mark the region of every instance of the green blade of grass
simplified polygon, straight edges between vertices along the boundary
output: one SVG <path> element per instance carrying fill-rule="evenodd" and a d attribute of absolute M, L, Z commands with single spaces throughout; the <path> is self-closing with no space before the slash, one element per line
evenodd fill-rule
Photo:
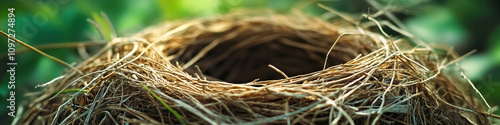
<path fill-rule="evenodd" d="M 77 92 L 81 90 L 82 89 L 76 89 L 78 88 L 74 89 L 68 89 L 60 91 L 53 92 L 51 95 L 52 96 L 54 96 L 59 93 L 59 94 L 63 94 Z M 89 91 L 85 89 L 83 90 L 82 91 L 82 92 L 86 92 Z"/>
<path fill-rule="evenodd" d="M 164 102 L 154 93 L 146 86 L 144 85 L 142 85 L 144 89 L 145 89 L 157 100 L 161 103 L 170 111 L 175 115 L 182 125 L 185 125 L 185 123 L 180 115 L 174 110 Z"/>
<path fill-rule="evenodd" d="M 107 24 L 109 23 L 107 23 L 105 18 L 100 16 L 98 13 L 94 12 L 91 13 L 91 14 L 93 18 L 98 25 L 99 26 L 100 26 L 103 37 L 109 42 L 110 42 L 112 38 L 111 37 L 111 29 L 112 31 L 111 27 L 113 27 Z"/>

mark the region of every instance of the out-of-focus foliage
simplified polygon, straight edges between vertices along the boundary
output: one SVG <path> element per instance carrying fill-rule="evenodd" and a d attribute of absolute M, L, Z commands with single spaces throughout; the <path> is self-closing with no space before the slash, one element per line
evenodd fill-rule
<path fill-rule="evenodd" d="M 110 39 L 101 36 L 86 20 L 89 18 L 95 20 L 100 24 L 106 24 L 103 19 L 99 19 L 101 11 L 106 13 L 117 32 L 119 37 L 133 34 L 148 26 L 170 20 L 186 19 L 227 13 L 240 8 L 263 9 L 270 8 L 280 13 L 286 13 L 293 9 L 299 9 L 313 15 L 320 15 L 327 12 L 315 5 L 321 3 L 332 8 L 342 11 L 357 14 L 375 10 L 365 0 L 338 0 L 326 1 L 304 0 L 154 0 L 148 1 L 126 0 L 109 0 L 105 1 L 93 0 L 86 1 L 82 0 L 10 0 L 0 3 L 0 30 L 7 31 L 7 7 L 15 7 L 16 22 L 15 29 L 17 38 L 31 45 L 40 45 L 52 43 L 77 42 Z M 492 106 L 500 104 L 500 48 L 500 3 L 494 0 L 378 0 L 383 5 L 391 5 L 391 9 L 397 11 L 396 15 L 407 27 L 409 31 L 429 43 L 453 46 L 459 54 L 464 54 L 474 49 L 479 51 L 475 54 L 460 63 L 467 74 L 485 96 Z M 35 85 L 45 83 L 63 74 L 65 67 L 31 51 L 16 54 L 18 64 L 16 71 L 16 105 L 20 105 L 24 93 L 41 90 L 41 88 L 34 89 Z M 11 121 L 7 116 L 6 99 L 8 95 L 6 67 L 0 66 L 0 98 L 5 101 L 0 101 L 0 112 L 3 117 L 1 121 Z M 83 60 L 74 48 L 59 48 L 57 49 L 47 49 L 43 51 L 72 64 Z M 2 37 L 0 39 L 4 45 L 0 45 L 2 55 L 7 52 L 6 38 Z M 109 26 L 103 26 L 106 35 L 110 32 Z M 0 64 L 5 66 L 6 58 L 1 58 Z M 26 49 L 17 45 L 16 50 Z"/>
<path fill-rule="evenodd" d="M 429 7 L 423 11 L 417 16 L 411 18 L 406 21 L 406 24 L 412 33 L 426 42 L 431 43 L 437 43 L 447 45 L 454 45 L 456 46 L 464 43 L 466 36 L 467 35 L 463 26 L 459 24 L 459 22 L 455 16 L 446 8 L 434 7 Z"/>

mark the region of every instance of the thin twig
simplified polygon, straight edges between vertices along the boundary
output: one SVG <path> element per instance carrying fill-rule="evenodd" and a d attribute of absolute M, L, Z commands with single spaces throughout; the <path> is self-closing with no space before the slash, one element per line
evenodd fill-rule
<path fill-rule="evenodd" d="M 57 58 L 47 54 L 39 50 L 38 49 L 31 46 L 15 38 L 9 36 L 4 32 L 0 30 L 0 33 L 6 37 L 13 40 L 18 43 L 38 53 L 55 61 L 76 71 L 80 74 L 83 75 L 83 73 L 79 70 L 71 65 Z"/>
<path fill-rule="evenodd" d="M 270 64 L 267 66 L 271 68 L 274 70 L 279 73 L 291 82 L 290 78 L 283 72 L 277 68 Z"/>

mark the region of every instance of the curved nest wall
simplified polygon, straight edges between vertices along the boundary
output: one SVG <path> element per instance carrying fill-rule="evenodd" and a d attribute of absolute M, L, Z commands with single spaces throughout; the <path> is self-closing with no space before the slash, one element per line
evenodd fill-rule
<path fill-rule="evenodd" d="M 240 14 L 219 17 L 167 23 L 151 27 L 131 37 L 116 38 L 97 54 L 83 62 L 77 67 L 83 74 L 73 71 L 69 71 L 46 88 L 41 95 L 28 105 L 27 112 L 19 121 L 23 124 L 115 124 L 135 123 L 156 124 L 262 124 L 266 123 L 279 124 L 324 124 L 328 123 L 345 124 L 488 124 L 482 108 L 466 89 L 466 85 L 461 83 L 458 77 L 442 75 L 441 70 L 452 62 L 453 57 L 436 55 L 428 45 L 411 46 L 406 40 L 390 38 L 380 33 L 375 25 L 365 24 L 356 26 L 346 21 L 338 20 L 327 22 L 321 19 L 300 14 L 287 16 L 274 14 L 255 16 Z"/>

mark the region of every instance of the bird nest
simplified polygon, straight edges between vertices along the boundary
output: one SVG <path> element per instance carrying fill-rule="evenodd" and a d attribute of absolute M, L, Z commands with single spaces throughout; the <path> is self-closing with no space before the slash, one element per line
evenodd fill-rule
<path fill-rule="evenodd" d="M 76 68 L 80 71 L 70 70 L 62 76 L 53 80 L 37 98 L 27 106 L 26 112 L 20 120 L 20 124 L 123 124 L 127 123 L 140 124 L 311 124 L 470 124 L 488 124 L 483 106 L 471 94 L 463 79 L 453 74 L 444 74 L 444 69 L 460 59 L 449 54 L 440 54 L 408 33 L 392 25 L 387 21 L 378 21 L 368 15 L 364 15 L 366 21 L 353 22 L 349 16 L 341 15 L 345 18 L 322 19 L 302 14 L 281 15 L 277 14 L 265 14 L 257 15 L 237 13 L 223 16 L 166 23 L 150 27 L 130 37 L 115 38 L 96 54 L 82 62 Z M 403 36 L 399 38 L 388 36 L 383 30 L 382 25 Z"/>

